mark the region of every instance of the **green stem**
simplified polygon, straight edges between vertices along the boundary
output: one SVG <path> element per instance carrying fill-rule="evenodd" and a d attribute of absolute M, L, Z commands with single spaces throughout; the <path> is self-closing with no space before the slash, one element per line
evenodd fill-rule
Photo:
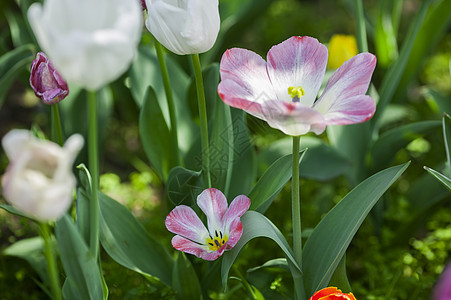
<path fill-rule="evenodd" d="M 62 146 L 64 142 L 63 135 L 62 127 L 60 117 L 58 104 L 52 104 L 51 107 L 52 116 L 51 120 L 52 124 L 51 132 L 52 140 Z"/>
<path fill-rule="evenodd" d="M 177 153 L 179 153 L 178 141 L 177 120 L 174 102 L 170 81 L 167 65 L 165 60 L 163 47 L 154 37 L 155 47 L 160 67 L 164 87 L 167 100 L 168 107 L 170 119 L 171 131 L 171 136 Z M 181 160 L 178 154 L 176 160 L 176 164 L 179 165 Z"/>
<path fill-rule="evenodd" d="M 98 197 L 99 175 L 98 150 L 98 133 L 96 91 L 88 91 L 88 116 L 89 122 L 88 145 L 89 169 L 91 174 L 92 182 L 91 190 L 90 209 L 90 249 L 93 255 L 97 258 L 99 249 L 99 208 Z"/>
<path fill-rule="evenodd" d="M 45 255 L 48 267 L 48 270 L 51 288 L 54 300 L 58 300 L 62 299 L 61 291 L 55 255 L 52 245 L 51 236 L 48 224 L 46 223 L 39 223 L 40 232 L 43 239 L 44 239 L 45 249 Z"/>
<path fill-rule="evenodd" d="M 300 199 L 299 176 L 299 156 L 300 140 L 300 136 L 293 136 L 293 152 L 292 156 L 293 160 L 292 165 L 292 213 L 293 235 L 293 247 L 295 259 L 299 266 L 301 268 L 302 258 L 302 247 L 301 224 L 301 206 Z"/>
<path fill-rule="evenodd" d="M 360 52 L 367 52 L 368 50 L 365 19 L 364 14 L 362 0 L 355 0 L 356 17 L 357 27 L 357 40 L 359 51 Z"/>
<path fill-rule="evenodd" d="M 203 83 L 202 72 L 201 66 L 198 53 L 191 55 L 193 64 L 195 76 L 197 92 L 199 111 L 201 134 L 202 158 L 202 171 L 204 175 L 204 179 L 208 186 L 211 187 L 210 167 L 209 156 L 208 128 L 207 115 L 205 95 Z"/>

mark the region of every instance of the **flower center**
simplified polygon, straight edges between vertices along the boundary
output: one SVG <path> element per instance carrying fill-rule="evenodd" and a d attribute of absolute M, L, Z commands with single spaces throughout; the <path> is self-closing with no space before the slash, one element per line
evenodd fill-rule
<path fill-rule="evenodd" d="M 300 102 L 300 98 L 305 95 L 305 91 L 304 90 L 301 86 L 293 87 L 292 86 L 288 88 L 288 93 L 291 97 L 293 102 Z"/>
<path fill-rule="evenodd" d="M 219 249 L 228 241 L 228 237 L 226 236 L 220 231 L 215 230 L 215 236 L 213 237 L 210 235 L 207 239 L 207 243 L 209 247 L 209 250 L 215 251 Z"/>

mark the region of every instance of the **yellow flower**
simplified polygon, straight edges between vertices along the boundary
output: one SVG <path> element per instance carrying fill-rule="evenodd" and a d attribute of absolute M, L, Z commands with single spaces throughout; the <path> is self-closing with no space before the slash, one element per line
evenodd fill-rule
<path fill-rule="evenodd" d="M 329 48 L 328 67 L 331 69 L 336 69 L 340 67 L 344 62 L 353 57 L 358 53 L 357 43 L 355 37 L 352 35 L 347 35 L 337 34 L 333 35 L 329 43 Z"/>

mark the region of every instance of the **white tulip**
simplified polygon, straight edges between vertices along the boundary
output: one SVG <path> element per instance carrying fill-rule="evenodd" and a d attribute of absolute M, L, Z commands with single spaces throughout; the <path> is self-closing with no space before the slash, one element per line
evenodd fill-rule
<path fill-rule="evenodd" d="M 35 138 L 30 131 L 13 129 L 2 138 L 2 145 L 10 161 L 6 172 L 2 177 L 3 195 L 10 204 L 28 216 L 41 221 L 45 221 L 57 219 L 63 215 L 71 205 L 73 198 L 73 193 L 76 183 L 76 179 L 72 172 L 72 166 L 76 156 L 83 145 L 83 136 L 76 134 L 71 136 L 62 147 L 52 142 Z"/>
<path fill-rule="evenodd" d="M 45 0 L 43 6 L 39 3 L 32 4 L 28 11 L 28 19 L 40 46 L 48 56 L 57 70 L 68 82 L 77 84 L 90 90 L 96 90 L 116 79 L 128 69 L 134 57 L 136 49 L 141 37 L 142 27 L 142 11 L 138 0 Z"/>
<path fill-rule="evenodd" d="M 211 49 L 215 42 L 220 28 L 220 19 L 218 7 L 218 0 L 146 0 L 148 15 L 146 22 L 146 27 L 159 42 L 169 50 L 179 55 L 203 53 Z"/>

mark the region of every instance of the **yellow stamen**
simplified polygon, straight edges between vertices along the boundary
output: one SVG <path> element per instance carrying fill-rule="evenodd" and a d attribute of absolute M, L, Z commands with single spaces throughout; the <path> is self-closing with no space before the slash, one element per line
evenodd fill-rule
<path fill-rule="evenodd" d="M 214 251 L 218 250 L 219 249 L 228 241 L 228 237 L 226 236 L 222 236 L 222 233 L 221 236 L 222 237 L 216 236 L 213 239 L 211 236 L 207 238 L 207 245 L 209 246 L 209 250 Z"/>
<path fill-rule="evenodd" d="M 296 86 L 298 87 L 289 87 L 288 90 L 288 94 L 290 95 L 294 102 L 299 102 L 301 97 L 305 95 L 305 91 L 304 90 L 301 86 Z"/>

